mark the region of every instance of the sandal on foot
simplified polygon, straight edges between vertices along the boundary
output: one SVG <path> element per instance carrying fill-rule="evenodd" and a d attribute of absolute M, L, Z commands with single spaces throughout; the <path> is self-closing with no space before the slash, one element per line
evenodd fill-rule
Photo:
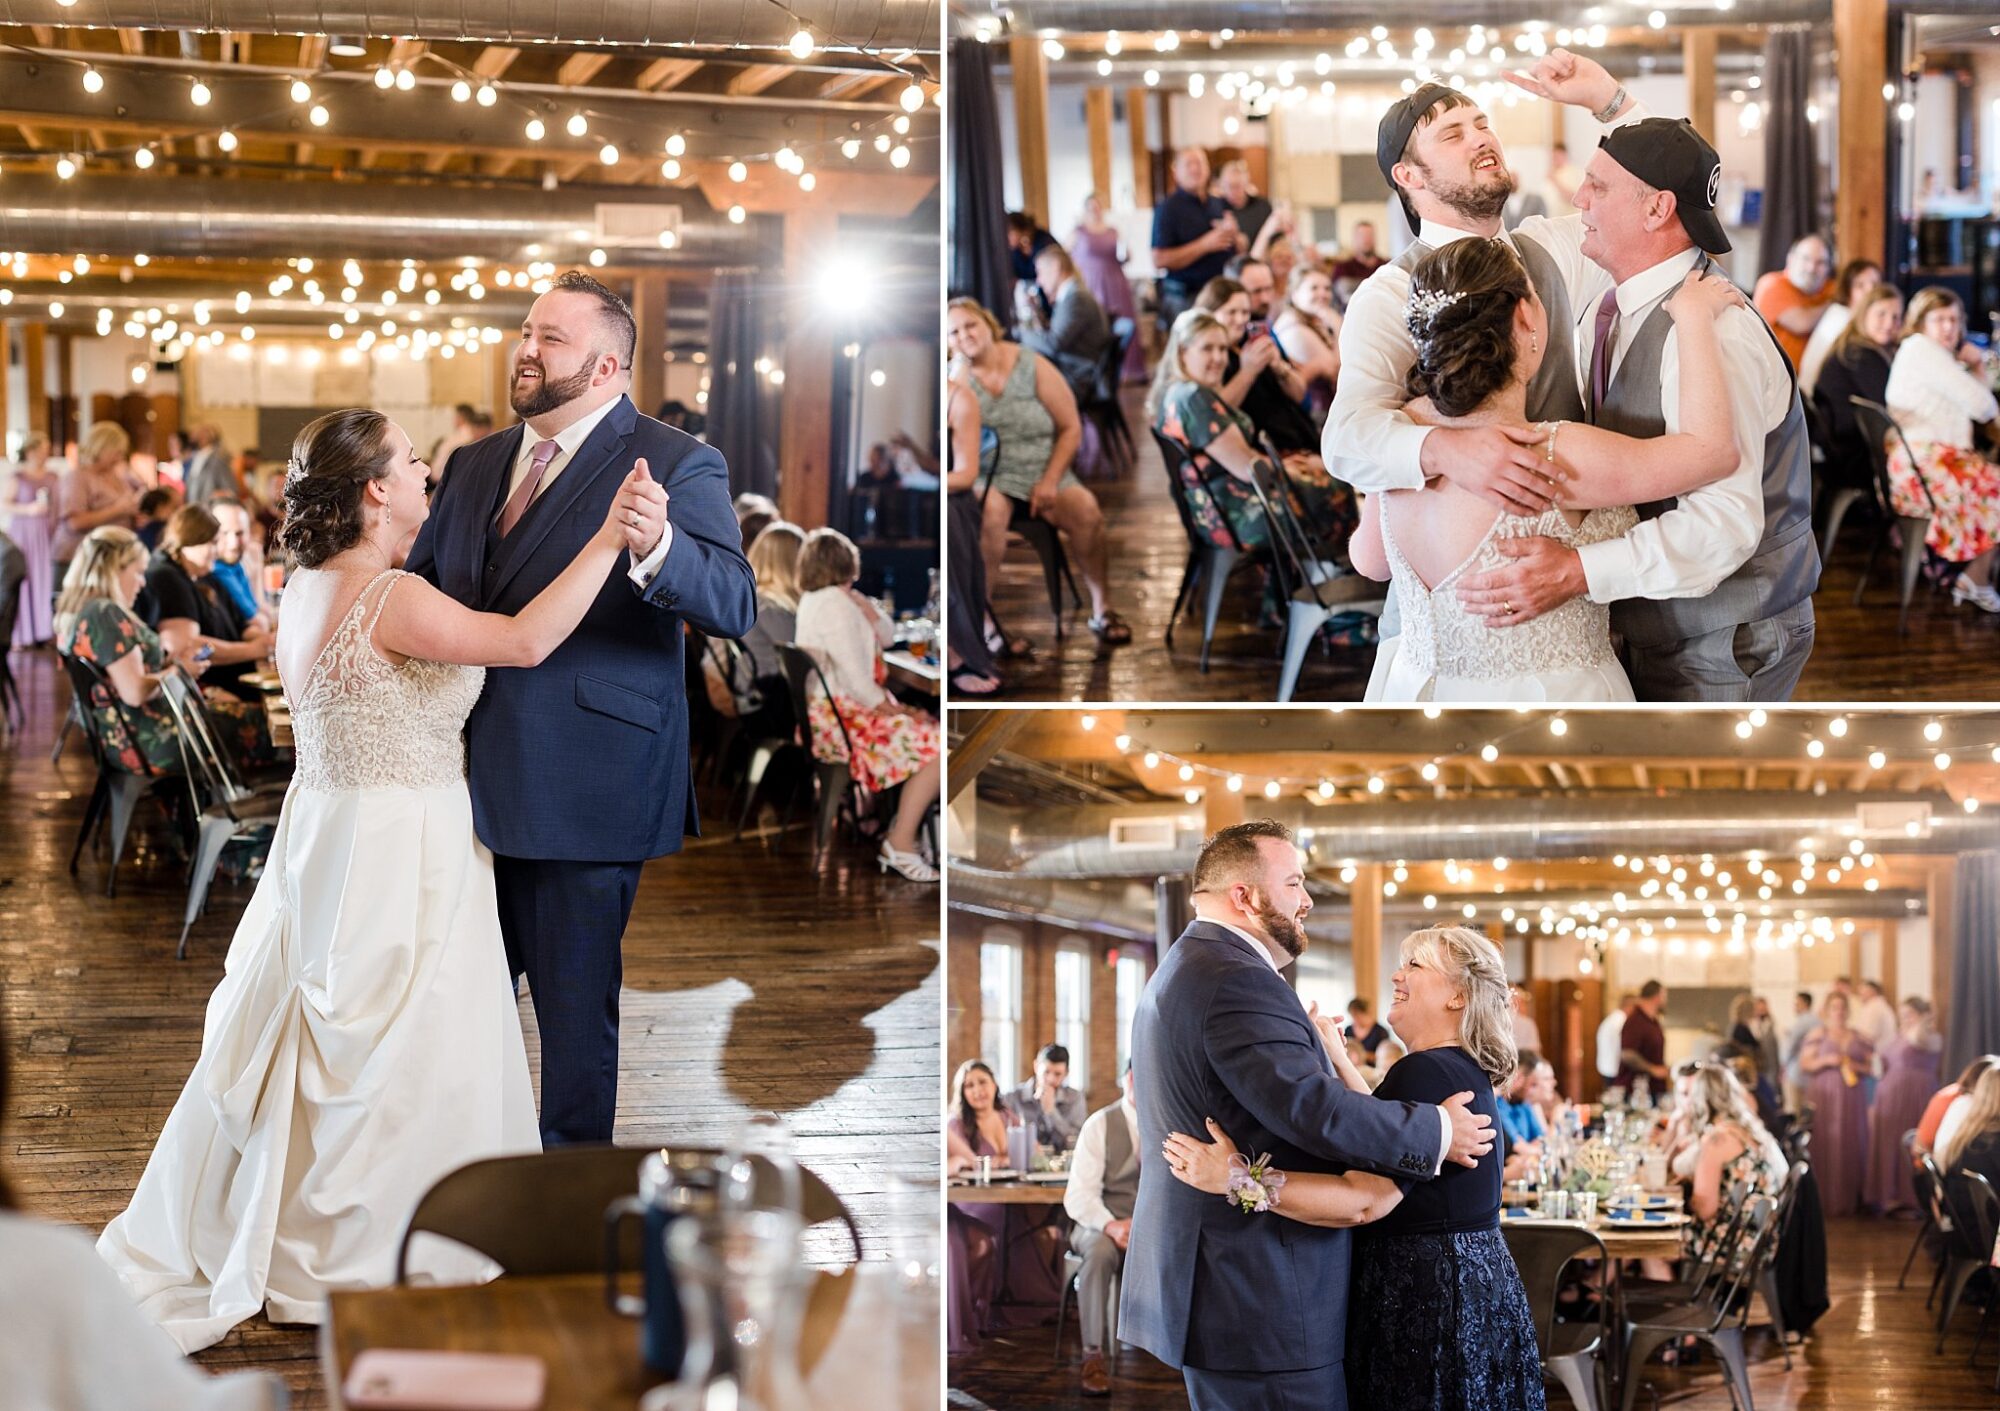
<path fill-rule="evenodd" d="M 949 678 L 952 690 L 957 696 L 984 697 L 997 695 L 1004 687 L 1004 682 L 996 676 L 985 676 L 967 669 L 961 669 L 951 673 Z"/>
<path fill-rule="evenodd" d="M 1133 634 L 1128 624 L 1113 610 L 1100 617 L 1090 619 L 1087 624 L 1090 630 L 1096 634 L 1105 645 L 1116 646 L 1131 643 Z"/>
<path fill-rule="evenodd" d="M 939 873 L 920 853 L 899 851 L 884 841 L 878 855 L 878 866 L 882 872 L 893 870 L 905 879 L 917 882 L 937 882 Z"/>

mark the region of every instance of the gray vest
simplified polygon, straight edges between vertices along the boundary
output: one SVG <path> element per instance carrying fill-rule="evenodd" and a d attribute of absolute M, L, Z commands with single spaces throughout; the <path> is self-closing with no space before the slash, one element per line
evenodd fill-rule
<path fill-rule="evenodd" d="M 1522 260 L 1532 285 L 1544 304 L 1548 318 L 1548 345 L 1539 369 L 1527 388 L 1526 412 L 1531 421 L 1584 420 L 1584 406 L 1578 387 L 1573 340 L 1564 334 L 1575 327 L 1564 281 L 1549 254 L 1533 240 L 1514 233 L 1509 243 Z M 1434 248 L 1418 240 L 1405 249 L 1393 263 L 1408 273 Z"/>
<path fill-rule="evenodd" d="M 1612 623 L 1629 645 L 1659 646 L 1774 616 L 1810 598 L 1819 581 L 1820 561 L 1811 528 L 1811 477 L 1808 442 L 1802 405 L 1794 376 L 1786 419 L 1765 438 L 1763 483 L 1764 523 L 1762 540 L 1736 572 L 1705 597 L 1624 600 L 1612 605 Z M 1665 434 L 1662 371 L 1665 343 L 1673 321 L 1662 303 L 1643 321 L 1609 383 L 1603 405 L 1593 409 L 1593 425 L 1644 440 Z M 1653 519 L 1676 506 L 1676 500 L 1639 505 L 1641 518 Z M 1790 363 L 1772 337 L 1773 348 L 1791 376 Z M 1704 257 L 1704 271 L 1715 267 Z"/>
<path fill-rule="evenodd" d="M 1135 1209 L 1139 1183 L 1139 1161 L 1120 1103 L 1103 1109 L 1105 1132 L 1105 1169 L 1103 1185 L 1103 1201 L 1115 1219 L 1131 1219 Z"/>

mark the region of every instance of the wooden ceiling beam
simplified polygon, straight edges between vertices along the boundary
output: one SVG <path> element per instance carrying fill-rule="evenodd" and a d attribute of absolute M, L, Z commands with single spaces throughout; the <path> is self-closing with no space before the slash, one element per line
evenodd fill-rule
<path fill-rule="evenodd" d="M 422 39 L 399 38 L 392 44 L 389 59 L 389 66 L 394 70 L 414 65 L 429 49 L 428 43 Z"/>
<path fill-rule="evenodd" d="M 441 173 L 457 153 L 452 148 L 442 148 L 429 153 L 424 159 L 422 165 L 425 172 L 433 175 Z"/>
<path fill-rule="evenodd" d="M 498 45 L 488 45 L 473 63 L 473 71 L 480 76 L 489 79 L 500 79 L 519 57 L 521 50 L 517 47 Z"/>
<path fill-rule="evenodd" d="M 613 54 L 595 51 L 582 51 L 571 55 L 558 69 L 557 82 L 566 87 L 578 87 L 586 85 L 612 61 Z"/>
<path fill-rule="evenodd" d="M 142 57 L 147 53 L 145 32 L 130 28 L 120 28 L 117 32 L 121 50 L 127 56 Z"/>
<path fill-rule="evenodd" d="M 790 64 L 763 64 L 746 66 L 728 81 L 725 91 L 732 96 L 752 96 L 762 93 L 797 70 Z"/>
<path fill-rule="evenodd" d="M 310 34 L 301 37 L 298 61 L 299 67 L 309 73 L 317 73 L 325 63 L 331 38 L 323 34 Z"/>
<path fill-rule="evenodd" d="M 664 92 L 677 87 L 704 67 L 706 61 L 699 59 L 669 59 L 654 60 L 638 76 L 636 87 L 643 92 Z"/>

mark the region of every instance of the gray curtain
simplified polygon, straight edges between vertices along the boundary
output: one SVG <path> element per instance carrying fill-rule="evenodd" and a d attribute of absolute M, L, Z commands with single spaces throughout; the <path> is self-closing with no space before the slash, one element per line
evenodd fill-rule
<path fill-rule="evenodd" d="M 706 414 L 706 440 L 726 458 L 732 494 L 755 493 L 778 498 L 777 409 L 771 384 L 754 370 L 757 359 L 771 354 L 772 332 L 768 297 L 753 269 L 719 270 L 711 286 L 708 349 L 710 383 Z"/>
<path fill-rule="evenodd" d="M 1014 278 L 1006 238 L 1005 208 L 998 112 L 994 88 L 992 46 L 968 37 L 951 43 L 948 94 L 950 112 L 949 267 L 948 292 L 951 297 L 971 296 L 1006 321 L 1009 316 Z"/>
<path fill-rule="evenodd" d="M 1946 1042 L 1943 1074 L 1953 1079 L 1973 1058 L 1983 1053 L 2000 1052 L 2000 852 L 1987 850 L 1958 855 L 1953 920 L 1956 934 L 1949 938 L 1952 961 L 1950 1014 L 1943 1016 Z"/>
<path fill-rule="evenodd" d="M 1762 210 L 1761 272 L 1782 268 L 1789 247 L 1804 235 L 1818 231 L 1817 160 L 1807 110 L 1811 95 L 1813 33 L 1809 26 L 1786 26 L 1773 29 L 1766 38 L 1761 96 L 1766 108 L 1763 127 L 1765 185 Z M 1855 252 L 1837 252 L 1837 258 L 1845 259 Z"/>

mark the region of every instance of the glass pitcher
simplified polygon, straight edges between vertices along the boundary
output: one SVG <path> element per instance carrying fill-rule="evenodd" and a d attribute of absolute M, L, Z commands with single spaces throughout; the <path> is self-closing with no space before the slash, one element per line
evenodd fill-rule
<path fill-rule="evenodd" d="M 707 1217 L 677 1220 L 668 1231 L 667 1244 L 686 1324 L 687 1347 L 679 1380 L 651 1391 L 640 1401 L 640 1411 L 805 1411 L 808 1401 L 798 1361 L 804 1313 L 815 1273 L 801 1258 L 802 1223 L 796 1212 L 723 1207 Z"/>

